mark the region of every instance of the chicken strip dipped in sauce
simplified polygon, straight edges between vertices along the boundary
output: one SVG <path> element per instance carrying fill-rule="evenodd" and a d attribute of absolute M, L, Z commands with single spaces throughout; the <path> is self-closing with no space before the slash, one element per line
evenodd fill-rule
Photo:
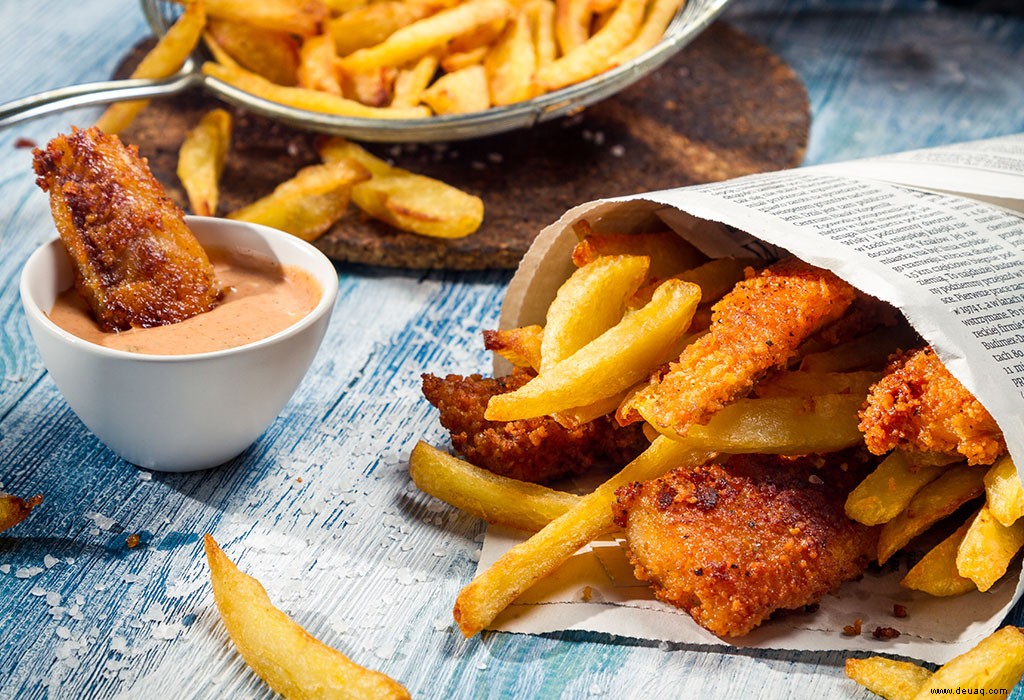
<path fill-rule="evenodd" d="M 858 296 L 855 289 L 832 273 L 795 259 L 787 259 L 748 277 L 715 304 L 709 332 L 687 347 L 678 361 L 671 364 L 667 373 L 661 379 L 656 378 L 633 399 L 630 410 L 621 414 L 627 420 L 646 419 L 661 432 L 683 436 L 691 425 L 706 423 L 719 409 L 736 399 L 745 396 L 767 371 L 785 366 L 795 357 L 799 346 L 810 337 L 842 316 Z"/>
<path fill-rule="evenodd" d="M 883 454 L 895 448 L 965 457 L 970 464 L 992 464 L 1006 449 L 1005 440 L 993 417 L 981 404 L 949 371 L 929 346 L 898 355 L 890 363 L 881 379 L 871 387 L 865 404 L 860 413 L 860 430 L 864 433 L 865 443 L 874 454 Z"/>
<path fill-rule="evenodd" d="M 62 240 L 73 261 L 76 287 L 89 303 L 97 322 L 104 330 L 113 331 L 167 325 L 209 310 L 217 303 L 219 291 L 208 256 L 184 222 L 183 212 L 168 198 L 135 147 L 127 147 L 115 135 L 106 135 L 94 127 L 54 138 L 44 150 L 34 150 L 34 166 L 39 187 L 49 193 L 52 214 Z"/>
<path fill-rule="evenodd" d="M 878 530 L 850 521 L 842 511 L 846 496 L 866 470 L 866 465 L 854 453 L 794 459 L 765 455 L 735 457 L 725 464 L 710 464 L 693 469 L 678 469 L 661 478 L 620 488 L 613 509 L 616 524 L 624 529 L 629 553 L 637 578 L 650 583 L 658 599 L 684 609 L 700 626 L 721 637 L 744 636 L 778 610 L 796 609 L 815 603 L 847 581 L 858 577 L 875 556 Z"/>
<path fill-rule="evenodd" d="M 649 444 L 639 425 L 620 427 L 607 416 L 568 430 L 549 416 L 505 422 L 488 421 L 483 416 L 491 396 L 511 391 L 526 383 L 533 375 L 520 370 L 506 377 L 486 378 L 479 375 L 438 377 L 428 374 L 423 375 L 422 390 L 427 400 L 439 410 L 441 423 L 450 433 L 454 450 L 472 463 L 500 475 L 537 483 L 546 483 L 558 478 L 581 474 L 598 465 L 621 467 L 641 453 Z"/>

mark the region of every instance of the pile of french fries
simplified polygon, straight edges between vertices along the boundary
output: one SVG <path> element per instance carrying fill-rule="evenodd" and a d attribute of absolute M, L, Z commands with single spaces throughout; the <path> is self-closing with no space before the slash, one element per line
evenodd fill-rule
<path fill-rule="evenodd" d="M 355 117 L 398 119 L 477 112 L 518 102 L 588 79 L 636 57 L 657 44 L 685 0 L 277 0 L 259 3 L 258 13 L 244 0 L 205 0 L 208 15 L 203 38 L 215 60 L 203 64 L 203 72 L 261 98 L 297 108 Z"/>
<path fill-rule="evenodd" d="M 881 525 L 877 560 L 883 564 L 917 537 L 967 504 L 984 495 L 984 503 L 956 530 L 928 551 L 907 573 L 901 581 L 901 586 L 939 596 L 953 596 L 975 590 L 987 591 L 1005 574 L 1012 560 L 1024 545 L 1024 492 L 1013 460 L 1006 454 L 989 467 L 968 465 L 895 450 L 849 495 L 845 511 L 851 519 L 870 525 Z"/>
<path fill-rule="evenodd" d="M 804 356 L 805 371 L 785 372 L 759 386 L 755 397 L 737 400 L 717 413 L 706 426 L 694 426 L 684 438 L 651 434 L 652 444 L 643 454 L 592 493 L 578 497 L 490 475 L 426 445 L 418 444 L 409 463 L 412 477 L 422 490 L 490 521 L 537 533 L 511 550 L 462 590 L 453 614 L 467 637 L 484 629 L 516 597 L 590 541 L 613 528 L 611 507 L 618 487 L 655 478 L 676 467 L 702 464 L 719 453 L 801 454 L 838 451 L 862 443 L 856 415 L 869 385 L 880 373 L 861 368 L 881 364 L 903 336 L 890 332 L 881 344 L 852 343 Z M 564 426 L 576 426 L 600 416 L 622 411 L 658 368 L 678 357 L 684 347 L 705 332 L 710 321 L 709 307 L 741 280 L 750 261 L 723 259 L 709 261 L 672 231 L 637 234 L 595 233 L 585 220 L 574 225 L 580 241 L 572 256 L 577 269 L 563 284 L 548 309 L 544 326 L 526 326 L 486 334 L 486 345 L 514 365 L 528 368 L 537 375 L 516 391 L 491 397 L 485 416 L 488 420 L 507 421 L 549 415 Z"/>
<path fill-rule="evenodd" d="M 918 340 L 909 326 L 876 333 L 824 350 L 809 342 L 796 367 L 774 374 L 757 384 L 750 397 L 723 407 L 706 425 L 693 427 L 683 438 L 648 432 L 652 445 L 639 457 L 591 493 L 580 496 L 492 474 L 421 442 L 412 451 L 409 474 L 421 490 L 487 521 L 535 533 L 484 570 L 457 596 L 453 615 L 467 637 L 489 626 L 510 602 L 592 540 L 613 529 L 611 508 L 618 486 L 655 478 L 674 468 L 700 464 L 720 453 L 804 454 L 833 452 L 864 443 L 858 428 L 858 411 L 890 354 Z M 546 323 L 485 333 L 485 346 L 516 366 L 537 374 L 517 391 L 491 397 L 485 415 L 489 420 L 506 421 L 547 415 L 566 426 L 577 426 L 596 417 L 620 412 L 660 365 L 674 358 L 708 327 L 710 305 L 742 279 L 747 261 L 705 259 L 673 233 L 632 234 L 595 233 L 585 220 L 574 225 L 579 239 L 572 258 L 578 268 L 562 285 L 547 310 Z M 1024 490 L 1009 456 L 986 468 L 898 451 L 892 453 L 850 494 L 846 509 L 851 519 L 881 527 L 879 561 L 885 561 L 931 525 L 984 493 L 987 500 L 975 516 L 910 570 L 902 585 L 941 596 L 988 588 L 1002 576 L 1024 540 Z M 913 697 L 923 687 L 952 687 L 966 678 L 960 670 L 989 652 L 982 650 L 934 675 L 925 669 L 914 672 L 914 692 L 885 697 Z M 994 639 L 1010 638 L 1011 686 L 1024 670 L 1024 636 L 1012 628 Z M 853 660 L 851 668 L 863 668 L 864 661 Z"/>
<path fill-rule="evenodd" d="M 481 199 L 438 180 L 393 167 L 357 145 L 335 137 L 320 144 L 321 164 L 305 167 L 266 196 L 226 216 L 278 228 L 311 242 L 344 217 L 351 201 L 366 214 L 403 231 L 439 238 L 460 238 L 475 232 L 483 222 L 484 207 Z M 132 73 L 132 78 L 163 78 L 179 70 L 203 37 L 223 62 L 212 69 L 226 68 L 233 75 L 270 84 L 267 79 L 233 65 L 232 52 L 243 55 L 269 75 L 274 70 L 319 83 L 326 79 L 310 57 L 290 68 L 286 57 L 297 53 L 299 36 L 322 45 L 331 41 L 329 35 L 311 35 L 323 25 L 327 9 L 318 2 L 280 0 L 255 5 L 223 0 L 193 0 Z M 233 119 L 224 109 L 212 109 L 190 130 L 180 147 L 177 174 L 185 190 L 192 213 L 205 216 L 217 215 L 220 181 L 230 146 Z M 103 132 L 117 134 L 126 129 L 149 102 L 142 100 L 114 104 L 95 123 Z M 348 103 L 348 98 L 305 88 L 281 87 L 288 94 L 315 95 Z M 323 55 L 323 50 L 307 50 L 304 43 L 302 54 Z M 391 116 L 401 115 L 401 110 L 388 108 Z"/>

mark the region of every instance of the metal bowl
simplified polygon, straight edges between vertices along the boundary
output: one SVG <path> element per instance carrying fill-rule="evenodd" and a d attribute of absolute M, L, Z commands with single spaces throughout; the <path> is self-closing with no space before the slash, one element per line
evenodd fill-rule
<path fill-rule="evenodd" d="M 464 140 L 529 127 L 541 122 L 575 113 L 587 106 L 621 91 L 662 65 L 703 31 L 721 12 L 731 0 L 689 0 L 672 20 L 659 44 L 634 59 L 582 82 L 522 102 L 467 114 L 434 116 L 414 119 L 378 119 L 334 115 L 295 108 L 258 97 L 201 72 L 199 66 L 204 57 L 200 49 L 177 74 L 161 80 L 138 80 L 110 81 L 54 90 L 0 106 L 0 127 L 62 109 L 122 100 L 166 96 L 197 86 L 227 102 L 302 129 L 340 135 L 363 141 L 380 142 L 419 142 Z M 143 11 L 154 32 L 161 36 L 181 12 L 181 6 L 168 0 L 141 0 Z"/>

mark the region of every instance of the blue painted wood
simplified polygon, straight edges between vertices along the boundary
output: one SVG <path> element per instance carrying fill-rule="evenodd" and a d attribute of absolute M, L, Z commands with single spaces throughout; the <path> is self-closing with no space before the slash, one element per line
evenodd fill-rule
<path fill-rule="evenodd" d="M 68 409 L 39 362 L 18 302 L 17 279 L 22 263 L 38 244 L 53 235 L 45 197 L 34 187 L 29 151 L 14 147 L 19 136 L 41 143 L 73 123 L 88 123 L 98 111 L 85 109 L 0 131 L 0 482 L 4 491 L 45 494 L 46 502 L 23 525 L 0 536 L 0 697 L 271 697 L 230 648 L 213 608 L 199 537 L 212 531 L 241 566 L 259 575 L 274 600 L 316 635 L 363 663 L 393 674 L 421 698 L 780 697 L 870 697 L 842 675 L 843 654 L 723 651 L 578 633 L 531 636 L 488 633 L 465 641 L 454 627 L 449 613 L 454 596 L 472 575 L 483 526 L 417 492 L 405 473 L 408 452 L 417 439 L 444 443 L 433 412 L 418 394 L 419 373 L 488 369 L 490 360 L 480 347 L 479 329 L 495 326 L 507 273 L 418 273 L 339 265 L 341 292 L 324 347 L 294 399 L 261 439 L 234 462 L 209 472 L 176 476 L 140 471 L 108 453 Z M 737 0 L 726 18 L 788 60 L 807 84 L 814 116 L 807 162 L 817 163 L 1024 131 L 1024 19 L 907 0 Z M 106 78 L 123 53 L 147 29 L 133 2 L 69 3 L 59 0 L 10 0 L 0 4 L 0 101 L 46 88 Z M 129 533 L 141 535 L 139 548 L 125 545 Z M 1020 607 L 1009 618 L 1024 624 Z"/>

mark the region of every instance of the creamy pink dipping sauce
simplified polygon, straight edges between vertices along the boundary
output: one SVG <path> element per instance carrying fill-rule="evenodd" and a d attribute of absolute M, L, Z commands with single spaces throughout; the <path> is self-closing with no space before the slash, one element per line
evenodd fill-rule
<path fill-rule="evenodd" d="M 108 348 L 143 354 L 178 355 L 211 352 L 241 346 L 270 336 L 291 326 L 310 313 L 321 299 L 322 289 L 312 276 L 300 268 L 280 265 L 266 258 L 212 248 L 207 251 L 223 293 L 220 303 L 212 310 L 171 325 L 118 332 L 106 332 L 96 324 L 85 300 L 72 288 L 60 294 L 49 314 L 50 320 L 66 331 L 82 339 Z"/>

